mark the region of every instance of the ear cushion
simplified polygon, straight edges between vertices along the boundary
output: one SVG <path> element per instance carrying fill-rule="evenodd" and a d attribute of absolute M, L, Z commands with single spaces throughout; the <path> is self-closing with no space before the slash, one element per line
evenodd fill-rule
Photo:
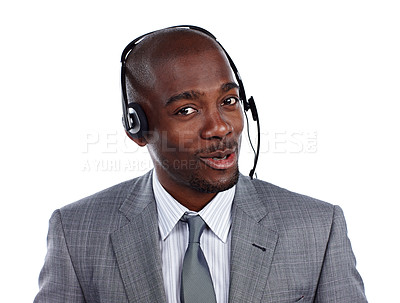
<path fill-rule="evenodd" d="M 128 118 L 132 123 L 131 124 L 131 128 L 127 129 L 126 130 L 132 138 L 142 138 L 148 131 L 148 121 L 145 113 L 142 107 L 137 103 L 133 102 L 128 104 L 127 112 Z"/>

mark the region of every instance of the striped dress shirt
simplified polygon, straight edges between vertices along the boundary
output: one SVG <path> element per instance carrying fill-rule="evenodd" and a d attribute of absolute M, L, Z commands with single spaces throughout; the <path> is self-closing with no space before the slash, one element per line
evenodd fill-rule
<path fill-rule="evenodd" d="M 231 238 L 230 234 L 231 220 L 231 210 L 236 186 L 219 193 L 198 213 L 189 210 L 173 198 L 162 186 L 158 180 L 155 171 L 153 171 L 153 189 L 157 207 L 160 238 L 160 245 L 162 260 L 162 268 L 165 290 L 168 303 L 180 303 L 180 278 L 184 256 L 188 245 L 188 236 L 189 236 L 187 223 L 180 221 L 181 217 L 186 213 L 193 215 L 200 215 L 209 228 L 205 229 L 200 240 L 200 245 L 203 251 L 208 264 L 213 282 L 216 295 L 217 303 L 228 303 L 229 287 L 230 253 Z"/>

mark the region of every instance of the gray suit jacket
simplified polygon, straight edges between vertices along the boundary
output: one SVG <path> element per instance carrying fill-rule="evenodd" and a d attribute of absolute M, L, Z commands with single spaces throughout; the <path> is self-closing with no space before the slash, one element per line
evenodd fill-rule
<path fill-rule="evenodd" d="M 349 303 L 366 302 L 362 281 L 355 267 L 356 263 L 347 234 L 343 213 L 339 207 L 291 192 L 259 180 L 252 180 L 241 175 L 236 190 L 232 212 L 232 232 L 230 297 L 229 302 L 337 302 Z M 48 238 L 48 252 L 39 278 L 40 290 L 34 302 L 100 302 L 109 303 L 136 302 L 145 303 L 166 302 L 163 284 L 156 205 L 152 189 L 151 172 L 143 176 L 117 185 L 55 211 L 51 217 Z"/>

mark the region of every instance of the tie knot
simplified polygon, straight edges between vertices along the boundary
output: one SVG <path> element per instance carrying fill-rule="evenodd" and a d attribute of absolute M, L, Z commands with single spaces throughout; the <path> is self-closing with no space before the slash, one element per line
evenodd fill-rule
<path fill-rule="evenodd" d="M 190 216 L 186 214 L 183 217 L 183 221 L 187 222 L 188 223 L 189 231 L 189 243 L 199 243 L 201 235 L 206 226 L 206 225 L 202 218 L 198 215 L 194 216 Z"/>

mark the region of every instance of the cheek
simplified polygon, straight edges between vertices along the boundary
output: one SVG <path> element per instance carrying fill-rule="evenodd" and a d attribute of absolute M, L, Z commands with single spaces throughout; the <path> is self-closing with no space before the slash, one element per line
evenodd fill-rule
<path fill-rule="evenodd" d="M 199 141 L 199 130 L 200 128 L 198 120 L 193 119 L 182 123 L 172 121 L 163 127 L 164 130 L 161 132 L 161 136 L 166 145 L 170 148 L 174 148 L 176 152 L 188 152 L 191 150 L 195 149 L 196 146 L 200 144 Z"/>
<path fill-rule="evenodd" d="M 153 151 L 160 155 L 164 158 L 186 158 L 188 153 L 193 153 L 197 146 L 199 146 L 198 137 L 193 129 L 189 127 L 177 126 L 173 128 L 168 128 L 171 130 L 154 131 L 151 144 Z"/>
<path fill-rule="evenodd" d="M 193 153 L 193 151 L 201 147 L 201 142 L 199 141 L 199 137 L 197 133 L 193 129 L 187 128 L 188 129 L 183 129 L 177 133 L 172 134 L 168 138 L 168 145 L 173 148 L 175 149 L 176 153 L 174 156 L 178 157 L 181 156 L 185 156 L 186 153 Z"/>
<path fill-rule="evenodd" d="M 240 134 L 242 133 L 244 126 L 244 114 L 242 109 L 241 108 L 239 112 L 233 119 L 232 125 L 235 132 L 235 133 Z"/>

